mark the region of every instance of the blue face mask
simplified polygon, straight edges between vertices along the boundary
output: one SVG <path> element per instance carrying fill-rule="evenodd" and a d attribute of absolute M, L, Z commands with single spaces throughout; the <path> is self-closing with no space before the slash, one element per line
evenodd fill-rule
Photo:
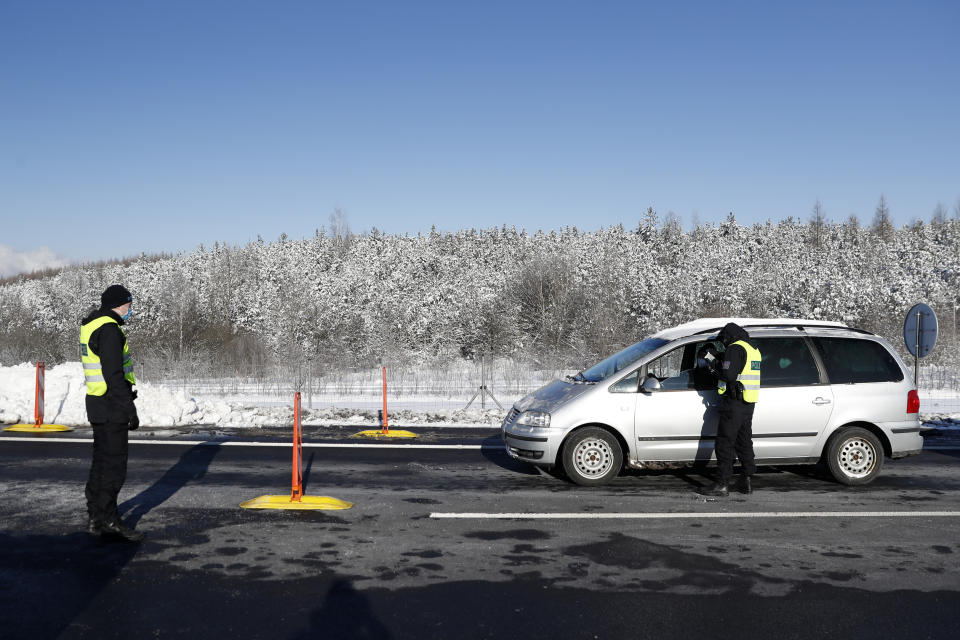
<path fill-rule="evenodd" d="M 132 315 L 132 308 L 131 308 L 121 317 L 124 321 L 128 320 Z"/>

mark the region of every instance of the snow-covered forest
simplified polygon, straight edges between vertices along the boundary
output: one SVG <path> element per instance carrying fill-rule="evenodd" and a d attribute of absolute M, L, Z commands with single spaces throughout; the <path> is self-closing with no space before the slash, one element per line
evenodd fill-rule
<path fill-rule="evenodd" d="M 137 358 L 159 376 L 189 365 L 192 376 L 250 375 L 277 366 L 329 370 L 372 366 L 378 363 L 428 364 L 487 355 L 545 367 L 578 368 L 662 328 L 703 316 L 784 316 L 839 320 L 883 335 L 900 346 L 903 315 L 915 302 L 927 302 L 938 312 L 942 334 L 931 363 L 957 364 L 956 306 L 960 298 L 960 219 L 919 222 L 897 229 L 885 221 L 873 224 L 784 221 L 742 227 L 731 214 L 722 225 L 704 224 L 685 232 L 671 215 L 664 221 L 650 208 L 636 227 L 581 231 L 575 228 L 533 233 L 509 227 L 416 235 L 391 235 L 375 230 L 359 235 L 319 229 L 313 237 L 204 248 L 183 255 L 139 258 L 125 263 L 68 267 L 50 277 L 17 279 L 0 285 L 0 365 L 43 359 L 50 363 L 76 359 L 79 320 L 99 302 L 99 293 L 110 283 L 124 283 L 135 295 L 132 329 Z"/>

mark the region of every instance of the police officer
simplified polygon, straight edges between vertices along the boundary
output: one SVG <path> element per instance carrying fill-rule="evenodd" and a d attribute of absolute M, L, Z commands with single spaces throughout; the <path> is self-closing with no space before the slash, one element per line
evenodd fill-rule
<path fill-rule="evenodd" d="M 132 295 L 124 286 L 116 284 L 107 288 L 101 295 L 101 308 L 83 319 L 80 334 L 80 352 L 86 384 L 86 409 L 94 434 L 93 455 L 89 477 L 85 491 L 89 518 L 87 531 L 92 535 L 118 540 L 137 542 L 143 539 L 143 534 L 126 526 L 119 517 L 117 498 L 126 476 L 128 452 L 128 431 L 138 429 L 139 421 L 135 405 L 136 392 L 132 389 L 136 382 L 129 346 L 122 325 L 131 316 Z"/>
<path fill-rule="evenodd" d="M 735 457 L 739 459 L 742 469 L 742 474 L 735 488 L 742 493 L 752 493 L 751 477 L 756 470 L 752 439 L 752 419 L 755 405 L 758 400 L 761 377 L 761 354 L 749 341 L 749 334 L 741 327 L 731 321 L 720 332 L 717 339 L 725 345 L 722 364 L 712 370 L 718 379 L 719 409 L 719 420 L 715 444 L 715 452 L 719 470 L 717 481 L 708 486 L 698 489 L 699 494 L 713 496 L 727 496 L 730 492 Z"/>

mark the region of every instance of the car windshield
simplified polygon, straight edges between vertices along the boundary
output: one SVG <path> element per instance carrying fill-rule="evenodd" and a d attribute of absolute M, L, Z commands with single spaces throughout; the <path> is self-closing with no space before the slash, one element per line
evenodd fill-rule
<path fill-rule="evenodd" d="M 659 338 L 647 338 L 605 359 L 597 364 L 582 372 L 582 379 L 588 382 L 598 382 L 610 376 L 628 366 L 647 354 L 667 343 L 669 341 Z"/>

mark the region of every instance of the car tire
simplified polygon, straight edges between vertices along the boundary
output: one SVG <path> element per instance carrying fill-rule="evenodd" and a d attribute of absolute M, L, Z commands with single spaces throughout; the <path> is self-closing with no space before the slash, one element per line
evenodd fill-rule
<path fill-rule="evenodd" d="M 851 427 L 840 431 L 830 439 L 825 452 L 825 459 L 827 468 L 834 479 L 842 484 L 854 486 L 867 484 L 873 481 L 880 472 L 884 459 L 884 450 L 879 438 L 868 430 L 858 427 Z"/>
<path fill-rule="evenodd" d="M 623 453 L 620 445 L 616 438 L 606 430 L 596 427 L 587 427 L 574 432 L 564 445 L 562 456 L 563 467 L 567 475 L 574 483 L 584 486 L 593 486 L 606 484 L 618 476 L 623 466 Z"/>

